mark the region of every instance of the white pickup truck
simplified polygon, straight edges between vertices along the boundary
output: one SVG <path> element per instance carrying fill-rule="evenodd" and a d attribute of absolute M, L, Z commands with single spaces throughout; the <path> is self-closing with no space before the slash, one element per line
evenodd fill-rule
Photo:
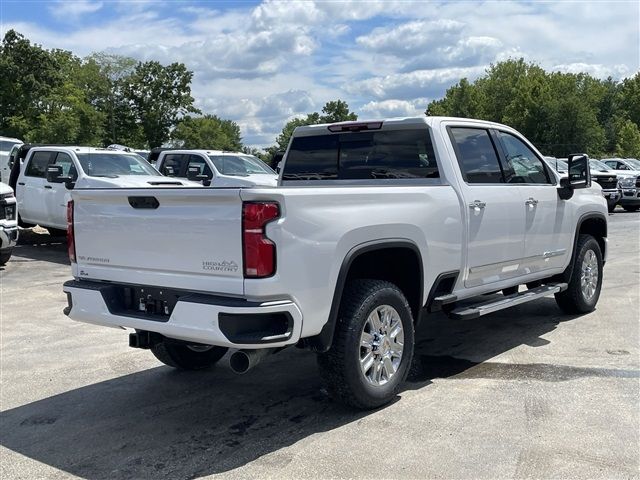
<path fill-rule="evenodd" d="M 255 156 L 237 152 L 202 150 L 164 150 L 159 153 L 155 166 L 160 173 L 169 177 L 186 178 L 193 181 L 200 181 L 207 186 L 222 187 L 277 186 L 278 175 L 266 164 Z"/>
<path fill-rule="evenodd" d="M 13 191 L 8 185 L 0 182 L 0 266 L 5 265 L 9 260 L 18 238 L 17 214 L 16 201 Z"/>
<path fill-rule="evenodd" d="M 7 137 L 0 136 L 0 182 L 7 184 L 9 183 L 9 178 L 11 167 L 9 163 L 9 158 L 11 153 L 15 146 L 20 146 L 23 142 L 17 138 Z"/>
<path fill-rule="evenodd" d="M 176 179 L 169 179 L 162 176 L 141 157 L 132 153 L 110 149 L 66 146 L 24 146 L 25 153 L 20 151 L 12 169 L 12 177 L 16 177 L 15 188 L 20 215 L 20 225 L 27 227 L 37 225 L 48 228 L 51 233 L 66 233 L 67 223 L 67 204 L 71 197 L 70 190 L 74 188 L 104 188 L 166 186 L 201 186 L 197 183 Z M 24 156 L 23 162 L 19 157 L 21 152 Z"/>
<path fill-rule="evenodd" d="M 569 175 L 562 179 L 542 161 L 540 153 L 516 131 L 500 124 L 456 118 L 424 117 L 297 127 L 284 158 L 277 188 L 74 189 L 69 207 L 69 250 L 75 279 L 63 285 L 69 301 L 65 313 L 75 320 L 106 326 L 131 328 L 130 346 L 150 349 L 159 360 L 175 368 L 196 369 L 212 366 L 231 348 L 230 365 L 235 372 L 245 372 L 268 354 L 290 345 L 316 350 L 321 373 L 332 397 L 359 408 L 372 408 L 389 402 L 406 375 L 413 355 L 415 322 L 439 309 L 456 318 L 472 318 L 553 294 L 563 312 L 580 313 L 593 311 L 599 297 L 607 248 L 607 206 L 599 188 L 591 188 L 587 157 L 578 155 L 569 159 Z"/>

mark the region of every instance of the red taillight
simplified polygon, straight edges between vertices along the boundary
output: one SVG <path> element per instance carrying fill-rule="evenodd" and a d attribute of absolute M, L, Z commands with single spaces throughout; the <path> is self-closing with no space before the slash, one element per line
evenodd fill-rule
<path fill-rule="evenodd" d="M 74 235 L 74 204 L 73 200 L 70 200 L 67 205 L 67 232 L 68 252 L 69 258 L 72 263 L 76 262 L 75 240 Z"/>
<path fill-rule="evenodd" d="M 279 217 L 280 213 L 278 204 L 274 202 L 244 202 L 242 214 L 243 246 L 244 274 L 245 278 L 261 278 L 268 277 L 274 274 L 276 269 L 276 251 L 275 244 L 266 237 L 265 230 L 266 224 Z"/>

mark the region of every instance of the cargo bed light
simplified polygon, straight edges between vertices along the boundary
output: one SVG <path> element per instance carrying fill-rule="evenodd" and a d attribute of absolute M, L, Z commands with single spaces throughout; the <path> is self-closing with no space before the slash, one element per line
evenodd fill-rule
<path fill-rule="evenodd" d="M 332 132 L 357 132 L 365 130 L 377 130 L 381 129 L 383 122 L 379 122 L 353 123 L 347 123 L 335 124 L 328 126 L 328 130 Z"/>

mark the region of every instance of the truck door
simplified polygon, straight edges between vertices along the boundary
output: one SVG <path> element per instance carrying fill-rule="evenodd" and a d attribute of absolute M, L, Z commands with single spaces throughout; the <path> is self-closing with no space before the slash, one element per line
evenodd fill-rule
<path fill-rule="evenodd" d="M 37 151 L 32 153 L 24 167 L 23 172 L 18 179 L 17 192 L 18 210 L 22 219 L 29 223 L 40 224 L 45 225 L 47 213 L 46 202 L 46 171 L 51 158 L 55 158 L 56 152 L 46 151 Z"/>
<path fill-rule="evenodd" d="M 462 175 L 461 190 L 466 218 L 467 244 L 466 269 L 464 273 L 465 286 L 471 287 L 489 284 L 518 276 L 522 257 L 524 252 L 524 236 L 525 214 L 520 197 L 514 189 L 505 184 L 497 149 L 489 130 L 484 128 L 463 126 L 449 126 L 448 130 Z"/>
<path fill-rule="evenodd" d="M 47 216 L 48 224 L 57 228 L 62 229 L 66 228 L 67 223 L 66 216 L 66 208 L 67 204 L 70 199 L 70 195 L 64 183 L 51 183 L 45 180 Z M 69 176 L 77 179 L 77 170 L 73 160 L 69 154 L 59 151 L 50 164 L 58 165 L 62 167 L 64 176 Z"/>
<path fill-rule="evenodd" d="M 542 160 L 525 141 L 512 133 L 497 130 L 495 133 L 503 152 L 503 168 L 507 183 L 513 186 L 512 190 L 519 193 L 520 202 L 519 208 L 525 212 L 525 242 L 522 263 L 523 275 L 549 269 L 563 267 L 571 253 L 573 230 L 569 221 L 571 214 L 566 210 L 570 205 L 558 197 L 556 180 Z"/>

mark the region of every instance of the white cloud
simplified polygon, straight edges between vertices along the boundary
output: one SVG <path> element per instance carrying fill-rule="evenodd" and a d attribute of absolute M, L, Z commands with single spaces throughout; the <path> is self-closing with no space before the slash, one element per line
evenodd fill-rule
<path fill-rule="evenodd" d="M 377 118 L 406 117 L 419 116 L 423 114 L 428 103 L 428 98 L 418 98 L 410 101 L 395 99 L 391 99 L 380 101 L 371 101 L 361 107 L 360 110 L 366 118 Z"/>
<path fill-rule="evenodd" d="M 247 144 L 270 145 L 288 119 L 321 109 L 326 101 L 338 98 L 346 100 L 354 111 L 370 117 L 421 115 L 429 100 L 441 96 L 448 87 L 464 76 L 472 79 L 482 74 L 490 63 L 522 56 L 549 69 L 571 72 L 585 71 L 599 77 L 632 75 L 638 70 L 640 57 L 639 4 L 632 2 L 605 3 L 486 1 L 479 5 L 465 2 L 433 2 L 398 0 L 337 1 L 267 0 L 255 7 L 243 2 L 231 7 L 213 2 L 105 1 L 79 0 L 53 3 L 47 8 L 55 19 L 83 19 L 71 28 L 25 21 L 21 18 L 3 18 L 2 30 L 13 28 L 48 48 L 66 48 L 81 56 L 100 50 L 129 55 L 141 60 L 154 59 L 163 63 L 184 62 L 194 73 L 192 89 L 198 108 L 238 122 Z"/>
<path fill-rule="evenodd" d="M 84 15 L 96 12 L 103 7 L 103 1 L 77 0 L 73 1 L 69 0 L 58 0 L 49 6 L 49 10 L 55 17 L 60 19 L 75 20 Z"/>
<path fill-rule="evenodd" d="M 381 99 L 389 98 L 406 99 L 421 97 L 433 97 L 443 91 L 443 88 L 456 82 L 463 77 L 474 78 L 483 73 L 485 67 L 458 68 L 445 68 L 429 70 L 418 70 L 406 73 L 393 74 L 382 77 L 374 77 L 354 83 L 347 89 L 352 93 L 357 93 L 363 96 L 371 96 Z"/>

